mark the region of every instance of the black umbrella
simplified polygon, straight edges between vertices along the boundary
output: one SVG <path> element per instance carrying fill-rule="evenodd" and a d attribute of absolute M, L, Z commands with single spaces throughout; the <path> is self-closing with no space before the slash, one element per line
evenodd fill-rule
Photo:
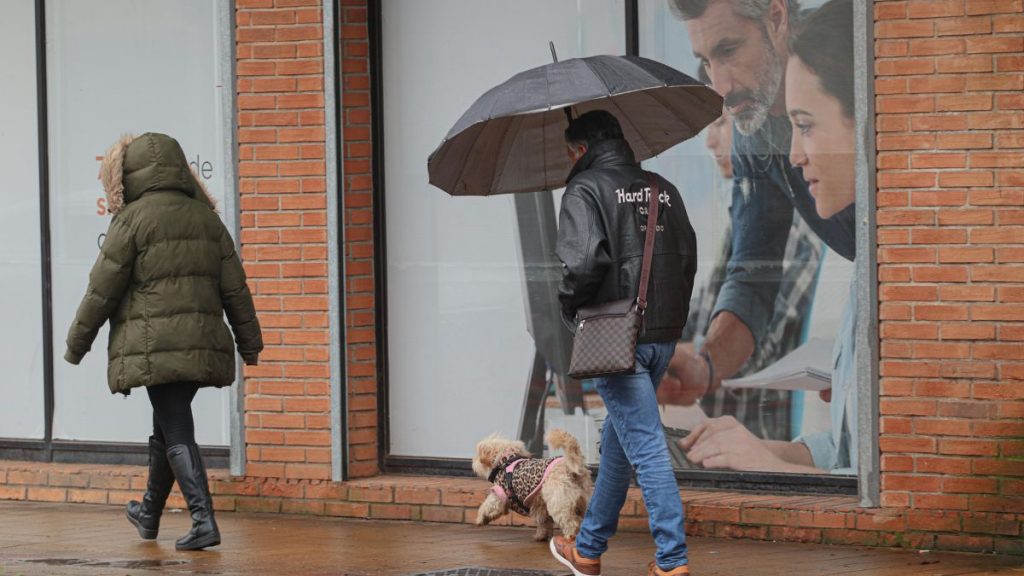
<path fill-rule="evenodd" d="M 603 55 L 556 62 L 520 73 L 485 93 L 463 114 L 428 160 L 429 182 L 453 195 L 485 195 L 550 190 L 562 187 L 571 168 L 566 152 L 563 134 L 568 122 L 565 108 L 570 106 L 577 115 L 596 109 L 604 109 L 616 115 L 639 161 L 650 158 L 697 134 L 722 113 L 722 98 L 706 85 L 664 64 L 641 57 Z"/>

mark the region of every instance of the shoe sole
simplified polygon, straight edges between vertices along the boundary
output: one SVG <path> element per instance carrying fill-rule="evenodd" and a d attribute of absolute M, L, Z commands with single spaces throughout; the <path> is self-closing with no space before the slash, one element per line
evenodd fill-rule
<path fill-rule="evenodd" d="M 158 530 L 154 530 L 145 528 L 133 517 L 126 511 L 126 516 L 132 525 L 137 528 L 137 530 L 141 538 L 145 540 L 153 540 L 157 538 L 158 534 Z"/>
<path fill-rule="evenodd" d="M 571 570 L 574 576 L 601 576 L 600 574 L 596 575 L 590 575 L 582 573 L 575 568 L 570 561 L 559 554 L 556 549 L 553 537 L 549 541 L 549 549 L 553 557 L 562 564 Z"/>
<path fill-rule="evenodd" d="M 221 543 L 219 532 L 215 532 L 196 540 L 184 546 L 180 545 L 176 543 L 176 550 L 183 551 L 191 551 L 200 550 L 209 547 L 215 546 Z"/>

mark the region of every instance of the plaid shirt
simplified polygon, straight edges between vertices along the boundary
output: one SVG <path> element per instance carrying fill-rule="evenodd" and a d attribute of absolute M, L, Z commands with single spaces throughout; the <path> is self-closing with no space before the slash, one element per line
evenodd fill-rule
<path fill-rule="evenodd" d="M 823 259 L 823 243 L 800 216 L 795 211 L 786 246 L 781 285 L 774 304 L 773 315 L 751 358 L 737 373 L 737 377 L 756 372 L 773 363 L 797 347 L 800 343 L 813 301 L 817 275 Z M 784 391 L 732 389 L 721 389 L 701 400 L 701 406 L 709 416 L 732 415 L 754 433 L 762 438 L 790 440 L 789 392 Z M 683 342 L 693 340 L 699 347 L 710 326 L 720 290 L 726 279 L 727 265 L 732 254 L 732 236 L 730 228 L 725 234 L 708 281 L 691 300 L 690 313 L 682 337 Z"/>

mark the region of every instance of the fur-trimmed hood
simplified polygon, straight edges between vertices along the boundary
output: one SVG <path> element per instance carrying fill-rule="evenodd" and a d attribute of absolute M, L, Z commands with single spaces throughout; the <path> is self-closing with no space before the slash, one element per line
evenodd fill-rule
<path fill-rule="evenodd" d="M 210 195 L 202 181 L 191 169 L 178 142 L 169 136 L 158 133 L 146 133 L 138 137 L 124 135 L 108 149 L 102 161 L 100 175 L 106 197 L 108 213 L 117 214 L 128 204 L 138 199 L 145 193 L 158 190 L 177 190 L 195 199 L 205 202 L 213 211 L 217 211 L 216 202 Z"/>
<path fill-rule="evenodd" d="M 113 146 L 102 163 L 101 179 L 110 202 L 111 218 L 90 275 L 88 287 L 68 330 L 66 360 L 75 365 L 91 350 L 100 327 L 109 325 L 106 378 L 111 392 L 127 394 L 135 387 L 191 384 L 220 387 L 231 385 L 237 376 L 236 354 L 248 364 L 256 364 L 263 346 L 260 325 L 234 239 L 193 174 L 178 143 L 164 134 L 145 134 L 137 138 L 123 137 Z"/>

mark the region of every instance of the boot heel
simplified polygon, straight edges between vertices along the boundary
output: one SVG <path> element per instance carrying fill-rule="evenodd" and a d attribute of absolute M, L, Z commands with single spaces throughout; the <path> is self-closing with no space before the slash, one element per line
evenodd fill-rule
<path fill-rule="evenodd" d="M 221 541 L 219 532 L 214 532 L 198 538 L 185 544 L 176 544 L 175 549 L 181 551 L 191 551 L 198 550 L 219 545 Z"/>
<path fill-rule="evenodd" d="M 126 516 L 132 525 L 136 527 L 141 538 L 145 540 L 155 540 L 158 535 L 158 529 L 150 529 L 143 526 L 131 513 L 131 509 L 129 507 L 126 511 Z"/>

